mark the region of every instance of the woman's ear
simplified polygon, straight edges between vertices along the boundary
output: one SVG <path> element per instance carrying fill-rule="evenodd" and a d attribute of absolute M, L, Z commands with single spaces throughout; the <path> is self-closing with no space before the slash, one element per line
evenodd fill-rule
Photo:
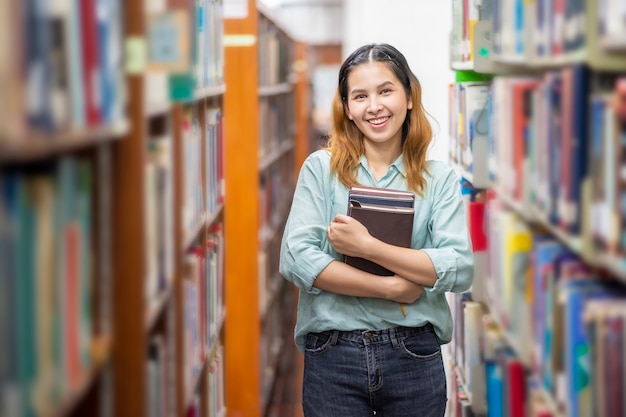
<path fill-rule="evenodd" d="M 348 107 L 347 104 L 343 104 L 344 112 L 347 117 L 351 120 L 353 120 L 353 117 L 351 115 Z"/>
<path fill-rule="evenodd" d="M 413 104 L 412 99 L 410 99 L 408 100 L 408 104 L 407 106 L 408 110 L 412 110 Z"/>

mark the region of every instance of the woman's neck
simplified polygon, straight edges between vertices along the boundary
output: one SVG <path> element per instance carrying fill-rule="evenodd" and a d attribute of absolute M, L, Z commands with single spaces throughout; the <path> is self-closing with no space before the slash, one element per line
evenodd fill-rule
<path fill-rule="evenodd" d="M 377 144 L 378 146 L 365 142 L 365 154 L 368 164 L 374 175 L 377 181 L 386 174 L 388 166 L 396 160 L 401 153 L 401 146 L 380 146 L 387 144 Z"/>

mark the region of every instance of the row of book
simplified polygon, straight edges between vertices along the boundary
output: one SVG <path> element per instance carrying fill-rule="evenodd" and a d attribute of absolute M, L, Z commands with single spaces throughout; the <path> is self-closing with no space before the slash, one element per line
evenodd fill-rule
<path fill-rule="evenodd" d="M 275 285 L 271 298 L 271 308 L 266 308 L 261 317 L 262 330 L 260 335 L 259 350 L 260 371 L 259 376 L 261 391 L 261 409 L 266 410 L 272 396 L 272 391 L 280 366 L 281 359 L 285 350 L 289 351 L 286 345 L 293 342 L 293 330 L 295 326 L 294 318 L 296 310 L 297 294 L 293 292 L 293 288 L 289 286 L 283 278 L 275 274 L 273 278 Z M 278 249 L 280 239 L 276 239 Z"/>
<path fill-rule="evenodd" d="M 0 414 L 8 416 L 27 416 L 36 415 L 59 406 L 60 399 L 77 389 L 96 362 L 93 356 L 96 339 L 103 340 L 111 336 L 101 332 L 109 318 L 104 315 L 106 294 L 99 291 L 103 259 L 94 257 L 102 248 L 96 245 L 100 233 L 94 211 L 98 204 L 95 188 L 94 166 L 90 160 L 71 156 L 64 156 L 59 159 L 22 168 L 7 169 L 0 172 L 0 347 Z"/>
<path fill-rule="evenodd" d="M 291 140 L 293 129 L 293 121 L 295 117 L 293 96 L 290 87 L 284 91 L 289 94 L 280 94 L 262 97 L 259 103 L 260 132 L 259 145 L 258 149 L 260 158 L 270 158 L 277 153 L 281 152 L 286 143 L 292 142 Z"/>
<path fill-rule="evenodd" d="M 146 275 L 145 279 L 146 299 L 148 309 L 154 307 L 158 308 L 158 302 L 161 294 L 165 293 L 172 285 L 174 277 L 174 241 L 173 186 L 172 139 L 165 131 L 160 135 L 151 137 L 147 143 L 147 148 L 145 170 L 145 215 Z"/>
<path fill-rule="evenodd" d="M 292 42 L 270 21 L 263 16 L 259 21 L 259 53 L 258 78 L 260 86 L 272 86 L 290 82 L 289 76 L 292 72 L 291 64 L 293 60 Z"/>
<path fill-rule="evenodd" d="M 145 97 L 150 106 L 161 106 L 172 101 L 191 100 L 199 93 L 208 88 L 224 85 L 224 69 L 223 2 L 219 0 L 196 0 L 185 3 L 183 7 L 169 7 L 166 0 L 150 0 L 145 3 L 147 27 L 147 63 L 144 69 L 146 82 L 148 86 L 145 90 Z"/>
<path fill-rule="evenodd" d="M 461 170 L 460 174 L 470 180 L 476 188 L 487 188 L 490 183 L 488 168 L 485 157 L 488 153 L 489 123 L 490 118 L 489 109 L 490 90 L 491 86 L 489 82 L 479 81 L 461 81 L 449 85 L 448 92 L 448 113 L 454 116 L 449 118 L 448 132 L 449 136 L 449 159 L 455 166 Z"/>
<path fill-rule="evenodd" d="M 146 379 L 149 383 L 146 392 L 147 415 L 151 417 L 164 417 L 176 415 L 176 402 L 175 363 L 176 359 L 174 354 L 175 350 L 171 343 L 174 339 L 166 339 L 160 334 L 156 334 L 151 338 L 149 346 L 146 367 Z M 185 412 L 185 416 L 197 416 L 206 415 L 212 417 L 224 417 L 226 411 L 224 391 L 224 370 L 223 349 L 221 345 L 216 347 L 213 356 L 208 360 L 208 364 L 205 369 L 207 381 L 206 388 L 206 398 L 209 407 L 206 414 L 202 414 L 200 407 L 200 392 L 195 392 Z"/>
<path fill-rule="evenodd" d="M 79 130 L 100 125 L 112 125 L 123 120 L 126 100 L 122 55 L 121 1 L 113 0 L 58 0 L 43 2 L 30 0 L 22 2 L 3 2 L 2 7 L 0 52 L 4 58 L 0 63 L 0 83 L 3 93 L 0 99 L 0 112 L 4 115 L 0 133 L 0 142 L 23 141 L 26 133 L 33 132 L 51 133 L 57 131 Z"/>
<path fill-rule="evenodd" d="M 626 35 L 626 25 L 624 21 L 626 11 L 619 0 L 597 1 L 567 0 L 562 1 L 538 0 L 527 2 L 520 0 L 493 0 L 492 9 L 493 44 L 495 53 L 505 56 L 522 57 L 530 55 L 540 58 L 554 58 L 575 53 L 589 47 L 590 39 L 601 38 L 619 39 Z"/>
<path fill-rule="evenodd" d="M 623 166 L 622 138 L 625 127 L 617 104 L 623 94 L 625 79 L 623 75 L 592 72 L 582 64 L 544 73 L 540 78 L 513 78 L 495 77 L 492 87 L 492 102 L 490 107 L 491 133 L 489 141 L 490 174 L 497 183 L 498 193 L 519 203 L 556 228 L 572 236 L 580 236 L 587 231 L 585 238 L 595 240 L 595 249 L 621 256 L 625 253 L 620 231 L 624 229 L 622 201 L 625 190 L 621 179 Z M 592 191 L 585 191 L 589 184 Z M 584 231 L 586 223 L 590 230 Z"/>
<path fill-rule="evenodd" d="M 472 45 L 474 41 L 474 26 L 476 22 L 482 19 L 488 19 L 490 16 L 484 13 L 491 11 L 491 1 L 480 2 L 487 7 L 478 7 L 466 0 L 452 0 L 452 29 L 450 43 L 450 62 L 457 63 L 473 61 L 472 50 Z"/>
<path fill-rule="evenodd" d="M 183 224 L 187 234 L 191 236 L 203 220 L 205 211 L 208 215 L 215 215 L 223 204 L 225 195 L 224 182 L 223 150 L 224 146 L 223 121 L 221 108 L 209 105 L 199 107 L 188 105 L 183 107 L 183 116 L 181 129 L 183 141 L 183 208 Z M 203 169 L 201 158 L 203 151 L 205 155 L 205 165 Z M 200 115 L 202 111 L 204 123 L 202 125 Z"/>
<path fill-rule="evenodd" d="M 287 148 L 274 163 L 260 173 L 258 194 L 259 208 L 258 214 L 259 218 L 259 239 L 262 246 L 274 236 L 278 233 L 281 228 L 291 203 L 292 192 L 295 182 L 295 180 L 291 174 L 294 167 L 293 156 L 294 148 Z"/>
<path fill-rule="evenodd" d="M 626 129 L 622 99 L 626 91 L 626 77 L 621 73 L 598 72 L 580 64 L 544 72 L 540 75 L 496 77 L 490 82 L 461 82 L 450 86 L 450 112 L 455 115 L 449 125 L 451 160 L 475 186 L 485 188 L 493 186 L 501 196 L 518 204 L 529 219 L 543 222 L 580 243 L 577 244 L 587 260 L 591 258 L 591 253 L 601 253 L 619 259 L 626 254 L 626 240 L 622 237 L 625 223 L 623 202 L 626 189 L 622 174 L 624 153 L 621 137 Z"/>
<path fill-rule="evenodd" d="M 208 409 L 206 415 L 213 417 L 226 417 L 226 409 L 224 399 L 224 362 L 222 352 L 224 348 L 220 345 L 217 349 L 217 352 L 207 367 L 207 390 L 206 397 L 208 401 Z M 195 394 L 189 406 L 185 411 L 185 417 L 199 417 L 204 415 L 201 409 L 201 402 L 200 395 Z"/>
<path fill-rule="evenodd" d="M 612 53 L 622 51 L 626 48 L 626 10 L 620 0 L 564 0 L 560 1 L 546 0 L 491 0 L 474 3 L 466 0 L 454 0 L 452 4 L 453 29 L 451 35 L 451 62 L 458 64 L 484 59 L 486 55 L 474 56 L 474 51 L 481 49 L 475 46 L 483 41 L 475 36 L 477 23 L 485 22 L 492 37 L 491 46 L 494 56 L 488 59 L 496 58 L 508 63 L 545 65 L 561 60 L 577 59 L 583 57 L 599 64 L 616 62 L 614 57 L 606 57 Z"/>
<path fill-rule="evenodd" d="M 211 360 L 214 353 L 214 348 L 219 339 L 219 332 L 222 324 L 224 312 L 224 237 L 221 223 L 214 223 L 210 228 L 205 247 L 195 245 L 188 249 L 184 263 L 184 315 L 183 326 L 185 354 L 185 382 L 186 392 L 193 392 L 195 388 L 195 383 L 207 360 Z"/>
<path fill-rule="evenodd" d="M 216 213 L 223 204 L 225 195 L 224 180 L 224 141 L 223 116 L 221 108 L 208 105 L 205 111 L 206 145 L 206 154 L 205 158 L 206 164 L 206 211 L 209 213 Z"/>
<path fill-rule="evenodd" d="M 155 333 L 149 341 L 146 368 L 146 378 L 147 384 L 146 393 L 147 415 L 157 417 L 167 417 L 176 415 L 176 365 L 176 348 L 173 343 L 175 339 L 167 335 L 167 337 L 161 333 Z"/>
<path fill-rule="evenodd" d="M 556 372 L 552 377 L 556 385 L 551 391 L 547 389 L 542 375 L 530 368 L 519 355 L 517 350 L 520 346 L 512 345 L 508 336 L 503 331 L 498 319 L 487 313 L 483 304 L 467 299 L 463 304 L 466 337 L 467 361 L 463 370 L 466 374 L 457 374 L 468 394 L 463 398 L 469 398 L 465 415 L 554 417 L 607 417 L 623 415 L 626 405 L 622 394 L 626 375 L 624 363 L 624 349 L 626 338 L 623 328 L 626 317 L 626 300 L 598 280 L 568 280 L 561 288 L 564 299 L 558 304 L 563 310 L 563 322 L 557 323 L 559 333 L 553 343 L 556 347 L 554 362 Z"/>
<path fill-rule="evenodd" d="M 453 366 L 453 382 L 457 391 L 452 415 L 523 416 L 551 417 L 606 416 L 623 415 L 626 405 L 621 394 L 626 380 L 624 319 L 626 315 L 626 288 L 623 284 L 592 268 L 555 237 L 541 229 L 530 227 L 527 222 L 498 199 L 489 199 L 483 221 L 487 235 L 487 270 L 479 272 L 474 281 L 485 280 L 484 285 L 474 286 L 468 293 L 449 295 L 449 301 L 455 324 L 454 337 L 449 347 Z"/>

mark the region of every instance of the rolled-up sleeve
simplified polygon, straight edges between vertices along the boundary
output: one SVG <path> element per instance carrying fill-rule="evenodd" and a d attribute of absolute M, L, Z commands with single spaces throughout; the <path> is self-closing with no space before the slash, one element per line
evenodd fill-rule
<path fill-rule="evenodd" d="M 425 290 L 436 293 L 453 292 L 462 292 L 468 290 L 471 286 L 474 274 L 474 260 L 467 223 L 465 208 L 460 190 L 460 184 L 453 170 L 449 169 L 447 175 L 440 177 L 441 181 L 434 182 L 431 191 L 433 204 L 428 226 L 431 239 L 432 247 L 422 249 L 429 256 L 434 266 L 438 278 L 434 286 Z"/>
<path fill-rule="evenodd" d="M 329 173 L 328 162 L 324 160 L 325 154 L 319 151 L 307 157 L 301 169 L 294 194 L 291 209 L 286 224 L 281 245 L 279 270 L 282 276 L 302 290 L 315 295 L 321 291 L 313 286 L 314 280 L 335 258 L 331 255 L 330 245 L 326 238 L 326 228 L 329 223 L 329 215 L 332 204 L 332 194 L 327 190 Z"/>

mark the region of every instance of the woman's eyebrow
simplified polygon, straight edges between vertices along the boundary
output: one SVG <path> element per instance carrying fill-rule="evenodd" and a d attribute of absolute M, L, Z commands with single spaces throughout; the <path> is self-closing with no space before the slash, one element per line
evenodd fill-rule
<path fill-rule="evenodd" d="M 393 85 L 395 84 L 391 81 L 386 81 L 376 86 L 376 89 L 379 89 L 385 86 L 389 85 Z M 352 94 L 366 92 L 366 89 L 354 89 L 349 92 Z"/>

